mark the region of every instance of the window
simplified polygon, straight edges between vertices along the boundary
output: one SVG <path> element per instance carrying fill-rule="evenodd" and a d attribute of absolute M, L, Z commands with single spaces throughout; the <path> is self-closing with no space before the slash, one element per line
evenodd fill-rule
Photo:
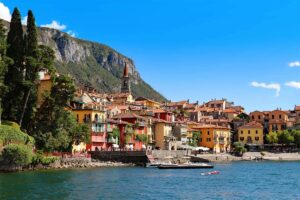
<path fill-rule="evenodd" d="M 243 134 L 243 130 L 242 129 L 241 134 Z"/>
<path fill-rule="evenodd" d="M 210 135 L 210 131 L 207 131 L 207 135 Z"/>
<path fill-rule="evenodd" d="M 256 134 L 258 134 L 258 130 L 256 130 Z"/>
<path fill-rule="evenodd" d="M 276 118 L 274 117 L 276 116 L 272 115 L 272 119 Z"/>
<path fill-rule="evenodd" d="M 255 137 L 255 140 L 258 141 L 259 141 L 259 137 Z"/>
<path fill-rule="evenodd" d="M 252 120 L 254 120 L 254 116 L 252 116 Z"/>
<path fill-rule="evenodd" d="M 283 116 L 279 115 L 279 119 L 283 118 L 281 117 Z"/>
<path fill-rule="evenodd" d="M 244 137 L 240 137 L 240 141 L 244 141 Z"/>
<path fill-rule="evenodd" d="M 209 142 L 211 141 L 211 138 L 206 138 L 206 141 Z"/>
<path fill-rule="evenodd" d="M 76 120 L 78 123 L 79 121 L 79 115 L 77 113 Z"/>
<path fill-rule="evenodd" d="M 249 135 L 247 138 L 247 142 L 250 143 L 252 142 L 252 139 Z"/>
<path fill-rule="evenodd" d="M 248 130 L 248 134 L 250 134 L 250 132 L 252 131 Z"/>
<path fill-rule="evenodd" d="M 258 117 L 259 121 L 261 118 L 261 116 L 259 114 Z"/>

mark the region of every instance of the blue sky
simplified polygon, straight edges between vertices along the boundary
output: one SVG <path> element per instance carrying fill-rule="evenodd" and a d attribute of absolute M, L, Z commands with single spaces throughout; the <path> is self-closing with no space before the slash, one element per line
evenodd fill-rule
<path fill-rule="evenodd" d="M 187 0 L 183 1 L 175 0 L 88 0 L 84 1 L 52 0 L 26 0 L 26 4 L 21 0 L 0 0 L 4 5 L 0 6 L 0 17 L 5 5 L 9 8 L 11 12 L 16 5 L 25 17 L 28 9 L 32 9 L 37 19 L 38 25 L 52 24 L 53 20 L 66 27 L 56 27 L 76 35 L 76 37 L 95 41 L 109 45 L 123 54 L 133 59 L 143 78 L 151 85 L 169 99 L 176 101 L 186 99 L 203 102 L 215 98 L 224 98 L 244 106 L 247 111 L 258 110 L 267 110 L 279 108 L 286 109 L 292 109 L 296 103 L 300 105 L 300 0 L 244 0 Z"/>

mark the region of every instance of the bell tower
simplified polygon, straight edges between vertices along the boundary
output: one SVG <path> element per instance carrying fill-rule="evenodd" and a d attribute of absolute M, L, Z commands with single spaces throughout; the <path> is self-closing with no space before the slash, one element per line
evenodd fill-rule
<path fill-rule="evenodd" d="M 125 65 L 123 73 L 122 82 L 121 89 L 121 93 L 131 93 L 130 82 L 128 71 L 128 66 L 126 62 L 125 61 Z"/>

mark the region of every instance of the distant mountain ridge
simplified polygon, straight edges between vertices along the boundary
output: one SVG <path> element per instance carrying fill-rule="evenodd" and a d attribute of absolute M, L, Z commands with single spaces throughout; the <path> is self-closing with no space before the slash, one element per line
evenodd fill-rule
<path fill-rule="evenodd" d="M 132 92 L 135 97 L 143 96 L 158 101 L 166 101 L 166 98 L 154 89 L 142 79 L 132 60 L 109 47 L 100 43 L 83 40 L 72 37 L 68 34 L 58 30 L 47 28 L 39 27 L 39 35 L 38 39 L 40 44 L 48 45 L 55 51 L 56 59 L 55 66 L 59 73 L 69 74 L 75 78 L 77 84 L 86 85 L 96 88 L 100 92 L 115 93 L 120 91 L 122 72 L 126 61 L 128 66 L 131 83 Z M 8 27 L 9 23 L 4 24 Z"/>

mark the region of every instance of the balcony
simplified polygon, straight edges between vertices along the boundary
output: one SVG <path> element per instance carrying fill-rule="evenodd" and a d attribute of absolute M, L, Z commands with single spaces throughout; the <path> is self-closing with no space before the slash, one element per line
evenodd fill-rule
<path fill-rule="evenodd" d="M 90 123 L 91 121 L 91 119 L 89 118 L 84 118 L 83 121 L 85 123 Z"/>
<path fill-rule="evenodd" d="M 95 123 L 105 123 L 105 120 L 101 119 L 96 119 L 92 122 Z"/>
<path fill-rule="evenodd" d="M 225 140 L 219 140 L 219 144 L 225 144 Z"/>
<path fill-rule="evenodd" d="M 98 135 L 100 136 L 92 135 L 91 140 L 93 142 L 100 142 L 104 143 L 107 142 L 105 137 Z"/>
<path fill-rule="evenodd" d="M 113 132 L 113 128 L 111 127 L 107 127 L 107 132 Z"/>
<path fill-rule="evenodd" d="M 138 122 L 137 121 L 136 126 L 141 127 L 145 127 L 146 125 L 146 123 L 144 122 Z"/>
<path fill-rule="evenodd" d="M 109 143 L 116 143 L 116 139 L 114 138 L 108 138 L 107 141 Z"/>

